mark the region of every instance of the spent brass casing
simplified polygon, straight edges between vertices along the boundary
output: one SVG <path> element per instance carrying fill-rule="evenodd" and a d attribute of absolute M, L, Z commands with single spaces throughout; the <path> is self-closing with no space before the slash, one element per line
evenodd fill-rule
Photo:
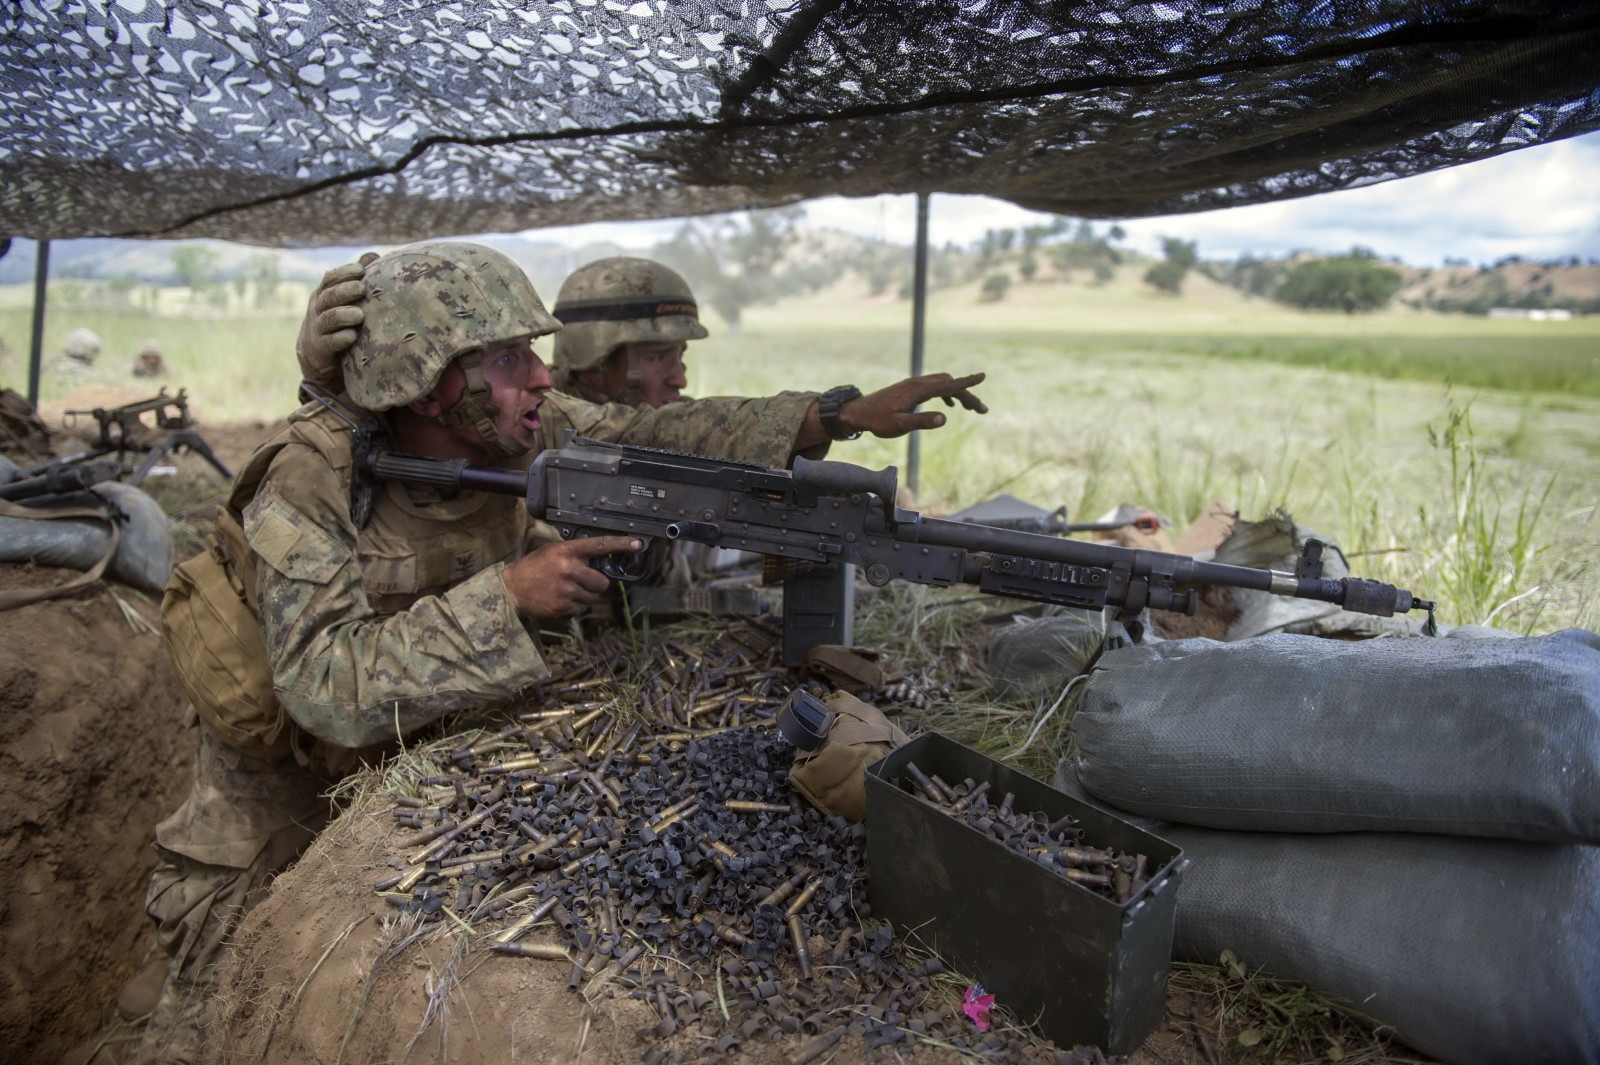
<path fill-rule="evenodd" d="M 801 971 L 802 978 L 809 978 L 811 974 L 811 959 L 806 943 L 806 936 L 798 915 L 790 915 L 787 921 L 788 929 L 797 962 Z"/>
<path fill-rule="evenodd" d="M 786 916 L 795 916 L 805 907 L 816 894 L 821 885 L 820 879 L 812 879 L 804 889 L 788 906 L 785 911 Z"/>
<path fill-rule="evenodd" d="M 788 805 L 753 801 L 729 800 L 723 803 L 724 808 L 737 813 L 769 813 L 783 815 L 787 815 L 792 811 Z"/>
<path fill-rule="evenodd" d="M 637 943 L 611 964 L 608 969 L 615 975 L 620 975 L 643 953 L 644 945 Z"/>
<path fill-rule="evenodd" d="M 907 762 L 904 767 L 905 771 L 921 794 L 931 802 L 940 803 L 942 798 L 926 774 L 912 762 Z"/>
<path fill-rule="evenodd" d="M 558 944 L 527 944 L 516 942 L 495 942 L 490 945 L 490 949 L 497 953 L 548 960 L 569 961 L 571 957 L 565 948 Z"/>
<path fill-rule="evenodd" d="M 415 847 L 430 842 L 447 833 L 455 830 L 460 823 L 452 820 L 442 822 L 419 834 L 401 842 L 400 847 Z"/>
<path fill-rule="evenodd" d="M 976 786 L 965 796 L 958 799 L 954 805 L 953 810 L 958 812 L 966 809 L 988 792 L 991 782 L 983 781 Z"/>
<path fill-rule="evenodd" d="M 847 1028 L 842 1025 L 834 1030 L 817 1036 L 803 1046 L 790 1060 L 790 1065 L 808 1065 L 828 1051 L 846 1034 Z"/>
<path fill-rule="evenodd" d="M 559 900 L 553 896 L 543 902 L 493 937 L 496 942 L 508 943 L 516 940 L 532 926 L 550 913 Z"/>
<path fill-rule="evenodd" d="M 440 863 L 441 868 L 451 868 L 464 865 L 473 865 L 500 859 L 504 853 L 500 848 L 486 851 L 465 854 L 443 859 Z"/>
<path fill-rule="evenodd" d="M 647 826 L 654 834 L 659 834 L 674 823 L 699 811 L 700 805 L 698 799 L 689 805 L 680 810 L 675 811 L 658 821 Z"/>
<path fill-rule="evenodd" d="M 1109 866 L 1115 861 L 1111 852 L 1084 848 L 1062 847 L 1051 853 L 1060 857 L 1069 865 L 1095 868 Z"/>
<path fill-rule="evenodd" d="M 519 715 L 519 720 L 526 722 L 548 722 L 558 718 L 574 716 L 575 711 L 571 706 L 558 709 L 548 710 L 526 713 Z"/>
<path fill-rule="evenodd" d="M 756 904 L 757 908 L 766 905 L 777 906 L 790 896 L 799 886 L 807 874 L 803 873 L 795 873 L 761 899 Z"/>
<path fill-rule="evenodd" d="M 568 985 L 569 990 L 576 991 L 582 984 L 587 972 L 588 967 L 595 953 L 593 949 L 581 951 L 574 955 L 572 969 L 569 975 Z"/>
<path fill-rule="evenodd" d="M 480 767 L 477 771 L 480 776 L 507 773 L 537 767 L 543 764 L 543 758 L 537 754 L 528 754 L 500 763 Z"/>
<path fill-rule="evenodd" d="M 1054 834 L 1072 827 L 1074 823 L 1075 819 L 1071 814 L 1067 814 L 1048 825 L 1045 830 L 1047 835 Z"/>

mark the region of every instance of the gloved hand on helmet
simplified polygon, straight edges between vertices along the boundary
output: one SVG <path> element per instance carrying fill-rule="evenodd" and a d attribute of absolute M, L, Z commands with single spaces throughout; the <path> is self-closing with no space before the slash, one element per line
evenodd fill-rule
<path fill-rule="evenodd" d="M 362 278 L 367 266 L 379 257 L 376 253 L 368 252 L 356 262 L 345 264 L 328 271 L 311 295 L 296 343 L 296 353 L 304 379 L 337 393 L 344 387 L 341 357 L 355 342 L 364 314 L 359 304 L 367 294 Z"/>

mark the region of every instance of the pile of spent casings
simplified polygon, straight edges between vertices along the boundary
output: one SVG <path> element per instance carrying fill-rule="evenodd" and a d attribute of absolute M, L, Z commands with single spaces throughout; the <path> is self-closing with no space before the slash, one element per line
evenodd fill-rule
<path fill-rule="evenodd" d="M 906 789 L 1014 851 L 1072 881 L 1122 905 L 1149 881 L 1148 856 L 1088 845 L 1076 818 L 1069 814 L 1052 821 L 1040 812 L 1022 814 L 1013 809 L 1014 795 L 1007 792 L 998 804 L 990 804 L 990 783 L 966 779 L 953 787 L 936 775 L 924 773 L 913 761 L 904 765 L 908 782 Z"/>
<path fill-rule="evenodd" d="M 864 827 L 806 805 L 787 785 L 793 751 L 769 721 L 796 679 L 775 667 L 760 665 L 770 647 L 760 643 L 718 660 L 680 641 L 653 646 L 644 661 L 620 647 L 592 648 L 584 664 L 546 687 L 545 700 L 578 700 L 522 714 L 516 724 L 437 756 L 442 772 L 419 781 L 422 797 L 396 796 L 396 820 L 419 830 L 377 888 L 392 905 L 433 918 L 448 909 L 482 933 L 489 950 L 567 965 L 570 989 L 588 997 L 624 994 L 651 1004 L 659 1022 L 645 1031 L 644 1061 L 719 1061 L 750 1040 L 791 1042 L 796 1063 L 820 1057 L 848 1032 L 862 1036 L 869 1048 L 911 1048 L 920 1037 L 982 1053 L 998 1063 L 1101 1061 L 1098 1051 L 1063 1052 L 1020 1029 L 980 1030 L 962 1013 L 959 981 L 945 976 L 939 959 L 914 955 L 896 942 L 888 923 L 868 920 Z M 731 697 L 722 681 L 730 675 L 763 690 L 760 695 Z M 649 683 L 674 670 L 669 698 Z M 695 727 L 741 714 L 757 721 Z M 656 715 L 638 714 L 647 697 Z"/>

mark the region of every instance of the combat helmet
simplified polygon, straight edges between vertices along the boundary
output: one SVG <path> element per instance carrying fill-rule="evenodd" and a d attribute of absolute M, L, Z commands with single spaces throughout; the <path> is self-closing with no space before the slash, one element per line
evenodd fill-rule
<path fill-rule="evenodd" d="M 468 386 L 461 399 L 440 417 L 448 425 L 475 425 L 491 449 L 506 455 L 523 450 L 514 442 L 502 438 L 492 424 L 498 410 L 491 402 L 477 357 L 485 347 L 502 342 L 541 336 L 560 330 L 562 325 L 550 315 L 522 270 L 506 256 L 485 246 L 459 242 L 423 242 L 383 255 L 366 267 L 362 329 L 342 360 L 347 393 L 356 404 L 375 412 L 403 406 L 432 392 L 448 364 L 460 357 Z"/>
<path fill-rule="evenodd" d="M 693 341 L 709 335 L 700 323 L 694 295 L 684 278 L 666 265 L 640 258 L 616 257 L 589 262 L 572 273 L 560 288 L 553 313 L 564 327 L 555 340 L 552 371 L 557 389 L 587 395 L 576 375 L 601 368 L 616 349 L 633 343 Z M 638 367 L 630 352 L 628 384 L 623 397 L 586 397 L 637 402 L 642 394 Z"/>

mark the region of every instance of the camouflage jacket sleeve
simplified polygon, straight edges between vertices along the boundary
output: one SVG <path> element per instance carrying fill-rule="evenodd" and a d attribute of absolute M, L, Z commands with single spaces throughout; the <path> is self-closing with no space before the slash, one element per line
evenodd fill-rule
<path fill-rule="evenodd" d="M 586 437 L 726 458 L 780 468 L 787 467 L 795 453 L 794 444 L 807 412 L 818 394 L 789 392 L 758 398 L 725 397 L 683 400 L 658 409 L 612 404 L 596 405 L 572 396 L 551 392 L 542 408 L 544 447 L 560 447 L 563 429 L 571 428 Z M 807 458 L 818 458 L 828 450 L 826 444 L 800 452 Z"/>
<path fill-rule="evenodd" d="M 447 713 L 486 705 L 508 697 L 548 674 L 537 647 L 512 606 L 502 578 L 503 564 L 490 566 L 439 595 L 419 598 L 409 609 L 384 617 L 374 613 L 366 598 L 345 479 L 309 448 L 291 444 L 274 460 L 268 478 L 244 512 L 246 535 L 256 559 L 259 612 L 276 694 L 290 717 L 314 736 L 342 747 L 361 747 L 409 733 Z"/>

